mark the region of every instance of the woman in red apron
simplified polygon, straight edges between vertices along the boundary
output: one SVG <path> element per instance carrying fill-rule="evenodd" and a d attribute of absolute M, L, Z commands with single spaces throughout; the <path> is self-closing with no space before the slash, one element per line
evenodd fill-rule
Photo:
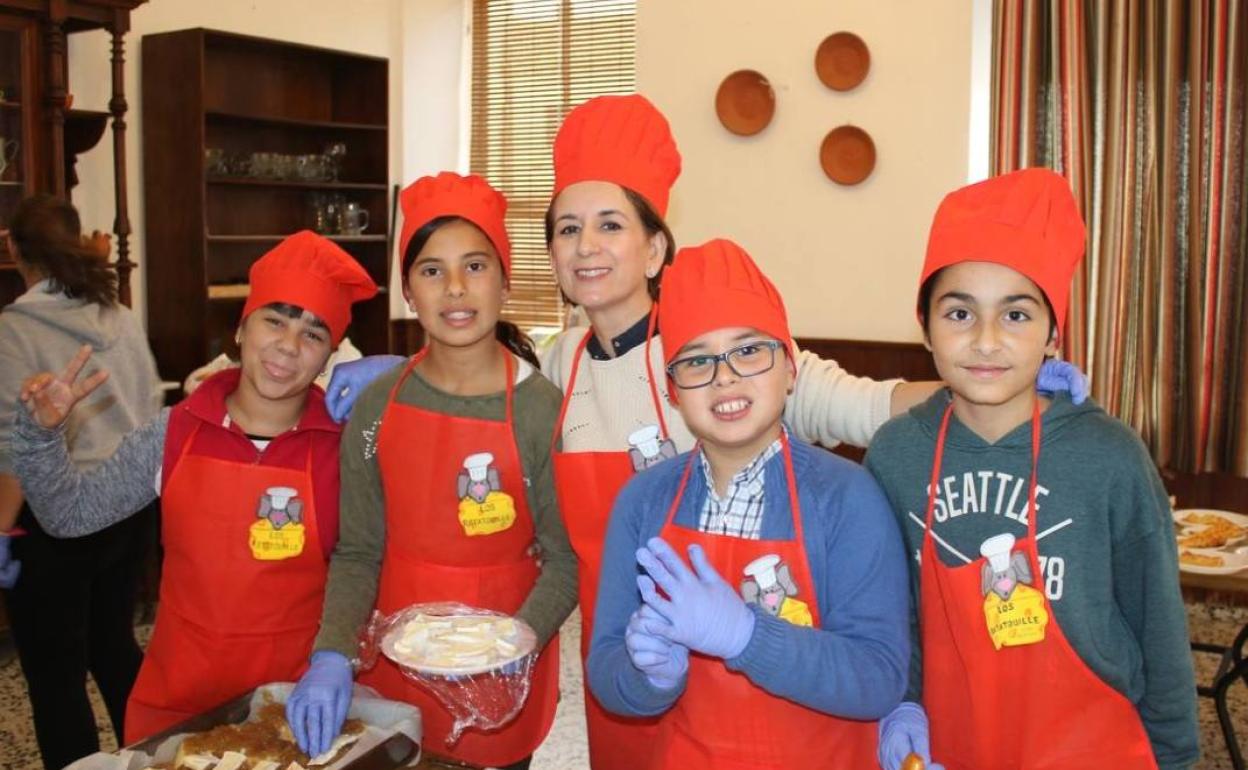
<path fill-rule="evenodd" d="M 910 751 L 950 769 L 1088 770 L 1110 766 L 1135 770 L 1188 767 L 1198 754 L 1193 673 L 1177 576 L 1173 530 L 1160 479 L 1138 438 L 1091 403 L 1077 411 L 1065 398 L 1040 399 L 1031 386 L 1044 358 L 1055 355 L 1064 325 L 1070 282 L 1084 252 L 1085 228 L 1066 180 L 1049 170 L 1027 168 L 948 194 L 935 216 L 920 284 L 918 311 L 933 359 L 950 389 L 891 424 L 873 444 L 866 461 L 892 499 L 912 553 L 917 550 L 922 703 L 905 702 L 880 723 L 880 765 L 895 770 Z M 1004 502 L 1007 478 L 1019 503 Z M 923 450 L 931 446 L 930 469 Z"/>
<path fill-rule="evenodd" d="M 321 392 L 312 385 L 348 326 L 352 302 L 374 296 L 377 288 L 362 267 L 333 243 L 307 231 L 289 237 L 251 266 L 251 289 L 237 334 L 242 365 L 209 378 L 184 402 L 128 436 L 113 457 L 86 475 L 63 467 L 63 441 L 46 441 L 23 459 L 27 466 L 54 468 L 68 479 L 47 497 L 38 492 L 30 500 L 37 513 L 60 536 L 80 534 L 104 522 L 89 520 L 96 509 L 134 511 L 154 498 L 159 478 L 164 556 L 159 604 L 153 634 L 124 719 L 127 743 L 149 736 L 266 682 L 292 680 L 304 669 L 318 623 L 329 555 L 337 533 L 339 429 L 326 413 Z M 73 406 L 103 380 L 103 372 L 75 381 L 90 352 L 84 350 L 61 376 L 38 375 L 23 388 L 33 414 L 23 420 L 34 435 L 60 424 Z"/>
<path fill-rule="evenodd" d="M 588 664 L 591 686 L 605 707 L 626 714 L 665 713 L 644 768 L 711 768 L 868 767 L 875 763 L 876 719 L 894 706 L 901 695 L 908 653 L 904 557 L 888 505 L 864 470 L 807 445 L 791 442 L 780 424 L 786 396 L 794 381 L 791 338 L 780 296 L 744 251 L 728 241 L 683 249 L 664 277 L 659 320 L 664 340 L 671 347 L 668 388 L 700 446 L 677 463 L 665 464 L 629 481 L 613 508 L 599 588 L 599 612 Z M 632 554 L 646 574 L 636 579 Z"/>
<path fill-rule="evenodd" d="M 333 656 L 344 666 L 375 591 L 377 610 L 387 615 L 415 603 L 455 601 L 520 617 L 538 632 L 540 649 L 529 697 L 514 722 L 486 733 L 470 729 L 452 745 L 447 742 L 454 718 L 431 693 L 406 679 L 394 663 L 383 657 L 359 679 L 385 696 L 421 707 L 426 751 L 476 765 L 524 769 L 551 727 L 558 695 L 558 628 L 575 606 L 575 561 L 555 505 L 549 462 L 549 439 L 559 404 L 558 390 L 541 376 L 526 337 L 498 318 L 507 294 L 509 244 L 504 224 L 506 201 L 480 177 L 445 173 L 417 180 L 400 197 L 404 218 L 400 252 L 405 296 L 427 334 L 427 345 L 392 377 L 361 399 L 343 438 L 343 474 L 361 487 L 344 494 L 342 540 L 333 562 L 317 656 Z M 314 669 L 297 688 L 294 700 L 307 693 L 308 708 L 301 718 L 325 745 L 340 729 L 333 688 L 321 687 Z M 381 566 L 360 579 L 361 565 L 377 565 Z M 326 710 L 335 718 L 325 730 Z"/>

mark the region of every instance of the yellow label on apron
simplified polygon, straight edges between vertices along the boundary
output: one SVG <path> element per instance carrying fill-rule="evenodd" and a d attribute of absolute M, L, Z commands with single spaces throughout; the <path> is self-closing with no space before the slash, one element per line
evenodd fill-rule
<path fill-rule="evenodd" d="M 1048 618 L 1043 595 L 1034 588 L 1020 583 L 1015 585 L 1009 600 L 1003 600 L 994 592 L 989 592 L 984 601 L 984 609 L 987 628 L 995 648 L 999 650 L 1004 646 L 1018 646 L 1037 643 L 1044 639 Z"/>
<path fill-rule="evenodd" d="M 305 525 L 292 523 L 277 530 L 268 519 L 260 519 L 251 525 L 249 542 L 253 558 L 260 560 L 281 560 L 297 556 L 303 551 L 305 542 Z"/>
<path fill-rule="evenodd" d="M 781 605 L 778 617 L 796 626 L 813 627 L 813 618 L 807 603 L 792 597 L 786 597 Z"/>
<path fill-rule="evenodd" d="M 458 508 L 458 515 L 461 525 L 468 536 L 488 535 L 509 529 L 516 521 L 516 512 L 513 497 L 501 491 L 490 491 L 484 501 L 480 503 L 470 497 L 461 498 Z"/>

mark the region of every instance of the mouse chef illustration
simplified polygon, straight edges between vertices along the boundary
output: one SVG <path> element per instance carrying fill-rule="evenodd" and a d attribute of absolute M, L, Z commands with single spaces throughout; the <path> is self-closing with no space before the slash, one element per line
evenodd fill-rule
<path fill-rule="evenodd" d="M 498 470 L 494 465 L 494 455 L 488 452 L 479 452 L 466 457 L 456 479 L 457 495 L 459 499 L 458 516 L 466 534 L 470 536 L 487 535 L 507 530 L 512 526 L 517 516 L 513 497 L 502 490 Z"/>
<path fill-rule="evenodd" d="M 639 472 L 647 469 L 667 459 L 677 456 L 678 452 L 673 441 L 669 438 L 660 438 L 660 428 L 656 425 L 647 425 L 632 432 L 628 437 L 629 448 L 628 453 L 633 470 Z"/>
<path fill-rule="evenodd" d="M 298 556 L 303 550 L 305 542 L 305 530 L 303 522 L 303 501 L 298 498 L 298 490 L 292 487 L 277 486 L 266 488 L 261 496 L 257 510 L 257 520 L 249 527 L 249 543 L 253 556 L 260 560 L 279 560 Z"/>
<path fill-rule="evenodd" d="M 808 604 L 797 598 L 798 588 L 790 573 L 789 567 L 775 554 L 767 554 L 754 560 L 743 568 L 746 577 L 741 583 L 742 596 L 748 604 L 756 604 L 769 614 L 799 626 L 813 626 L 813 619 Z"/>
<path fill-rule="evenodd" d="M 1032 571 L 1025 554 L 1014 550 L 1015 536 L 1005 532 L 987 539 L 981 544 L 981 555 L 985 557 L 981 575 L 981 590 L 984 595 L 984 609 L 987 626 L 995 648 L 1030 644 L 1044 640 L 1048 617 L 1043 595 L 1030 585 L 1033 581 Z"/>

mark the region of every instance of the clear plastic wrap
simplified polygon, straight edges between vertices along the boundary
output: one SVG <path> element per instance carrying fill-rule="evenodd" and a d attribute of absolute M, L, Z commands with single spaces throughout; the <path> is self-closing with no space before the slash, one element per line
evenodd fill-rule
<path fill-rule="evenodd" d="M 414 604 L 387 616 L 375 612 L 361 640 L 360 668 L 368 669 L 378 664 L 378 653 L 390 659 L 410 681 L 430 692 L 455 719 L 445 743 L 452 747 L 468 727 L 487 732 L 504 726 L 517 716 L 528 697 L 537 656 L 536 634 L 527 624 L 508 615 L 455 602 Z"/>

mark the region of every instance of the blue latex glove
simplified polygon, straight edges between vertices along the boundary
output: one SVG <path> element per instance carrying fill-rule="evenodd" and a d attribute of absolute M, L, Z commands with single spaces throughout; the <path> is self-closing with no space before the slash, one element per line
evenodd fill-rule
<path fill-rule="evenodd" d="M 1042 393 L 1051 394 L 1059 392 L 1069 392 L 1072 403 L 1079 405 L 1089 396 L 1089 382 L 1087 376 L 1075 365 L 1067 361 L 1055 359 L 1048 359 L 1042 365 L 1039 371 L 1036 382 L 1036 389 Z"/>
<path fill-rule="evenodd" d="M 670 625 L 659 632 L 671 641 L 706 655 L 727 659 L 735 657 L 744 650 L 754 631 L 755 615 L 737 593 L 710 565 L 702 548 L 696 544 L 689 546 L 690 569 L 667 543 L 656 537 L 650 539 L 646 547 L 638 549 L 636 556 L 638 562 L 647 574 L 637 577 L 643 602 L 653 608 Z M 661 597 L 655 589 L 656 584 L 665 592 L 668 598 Z"/>
<path fill-rule="evenodd" d="M 351 701 L 353 678 L 351 665 L 345 656 L 337 652 L 322 650 L 312 654 L 310 667 L 297 684 L 286 704 L 286 716 L 299 748 L 311 757 L 324 753 L 341 731 Z"/>
<path fill-rule="evenodd" d="M 929 729 L 928 717 L 920 704 L 904 701 L 878 723 L 878 760 L 882 770 L 899 770 L 904 759 L 911 753 L 917 754 L 924 761 L 925 770 L 943 770 L 942 766 L 932 762 L 930 754 Z"/>
<path fill-rule="evenodd" d="M 0 532 L 0 589 L 12 589 L 16 583 L 21 571 L 21 562 L 12 559 L 10 548 L 11 537 Z"/>
<path fill-rule="evenodd" d="M 625 635 L 625 645 L 634 666 L 645 674 L 650 684 L 659 689 L 669 690 L 678 686 L 689 670 L 688 648 L 670 641 L 661 634 L 670 625 L 649 605 L 643 603 L 630 619 Z"/>
<path fill-rule="evenodd" d="M 349 417 L 356 400 L 363 391 L 376 379 L 405 361 L 405 357 L 393 355 L 376 355 L 336 365 L 333 369 L 326 395 L 326 406 L 332 418 L 339 423 L 345 422 Z"/>

